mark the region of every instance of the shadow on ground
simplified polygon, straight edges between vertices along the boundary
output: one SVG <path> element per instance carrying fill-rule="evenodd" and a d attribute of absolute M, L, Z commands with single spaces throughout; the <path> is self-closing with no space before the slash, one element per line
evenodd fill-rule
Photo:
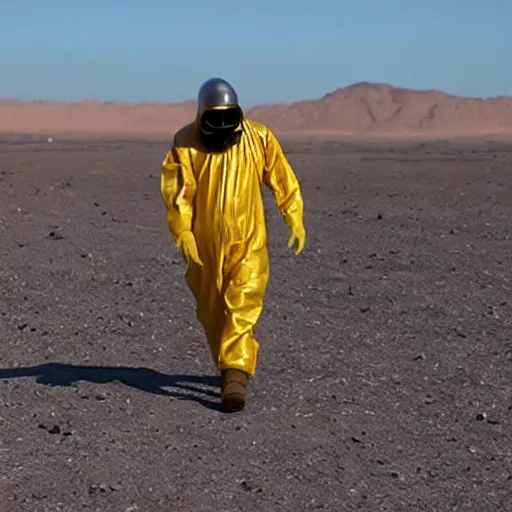
<path fill-rule="evenodd" d="M 220 405 L 218 404 L 219 392 L 204 388 L 205 386 L 220 387 L 220 378 L 215 376 L 183 375 L 177 375 L 165 374 L 145 367 L 119 367 L 81 366 L 59 363 L 48 363 L 31 367 L 9 368 L 0 369 L 0 379 L 35 377 L 37 383 L 49 386 L 70 386 L 79 381 L 101 384 L 108 384 L 114 382 L 118 382 L 141 391 L 170 397 L 176 399 L 194 401 L 207 408 L 214 410 L 220 410 Z M 205 396 L 217 398 L 217 400 L 205 398 Z"/>

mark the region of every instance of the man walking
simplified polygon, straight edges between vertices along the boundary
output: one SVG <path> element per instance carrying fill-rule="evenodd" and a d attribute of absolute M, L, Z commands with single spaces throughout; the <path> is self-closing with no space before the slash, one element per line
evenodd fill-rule
<path fill-rule="evenodd" d="M 161 176 L 161 194 L 167 210 L 167 222 L 178 249 L 187 262 L 186 280 L 195 298 L 197 316 L 204 329 L 213 359 L 221 373 L 222 381 L 221 401 L 224 411 L 233 412 L 244 409 L 248 379 L 255 374 L 259 347 L 254 330 L 262 310 L 265 291 L 269 277 L 266 225 L 261 184 L 269 187 L 291 233 L 288 244 L 291 249 L 297 243 L 296 255 L 303 250 L 306 235 L 303 220 L 303 199 L 298 181 L 276 138 L 268 128 L 245 117 L 234 88 L 223 79 L 214 78 L 204 82 L 199 91 L 196 121 L 184 127 L 175 135 L 173 145 L 164 158 Z"/>

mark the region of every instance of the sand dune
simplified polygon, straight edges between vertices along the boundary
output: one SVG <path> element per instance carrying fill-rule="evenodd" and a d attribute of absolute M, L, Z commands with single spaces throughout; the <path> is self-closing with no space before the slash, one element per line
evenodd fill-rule
<path fill-rule="evenodd" d="M 279 134 L 292 136 L 317 135 L 341 136 L 436 137 L 493 136 L 512 139 L 512 97 L 500 97 L 485 99 L 453 96 L 441 91 L 429 90 L 414 90 L 373 83 L 358 83 L 332 92 L 321 98 L 286 104 L 257 106 L 246 112 L 250 118 L 263 122 Z M 65 134 L 155 136 L 167 136 L 194 118 L 196 105 L 195 100 L 177 104 L 128 104 L 93 101 L 85 101 L 78 103 L 24 102 L 12 101 L 0 101 L 0 132 L 43 134 L 54 135 Z"/>

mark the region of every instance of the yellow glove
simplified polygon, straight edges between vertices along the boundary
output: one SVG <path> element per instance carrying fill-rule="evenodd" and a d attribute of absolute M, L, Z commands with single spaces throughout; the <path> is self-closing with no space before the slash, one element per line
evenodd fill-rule
<path fill-rule="evenodd" d="M 302 222 L 298 222 L 290 219 L 289 226 L 291 233 L 288 242 L 288 248 L 292 248 L 295 243 L 297 243 L 297 248 L 295 252 L 296 255 L 300 254 L 304 247 L 306 239 L 306 235 L 304 226 Z"/>
<path fill-rule="evenodd" d="M 177 242 L 177 247 L 179 251 L 189 265 L 192 261 L 198 265 L 203 267 L 203 264 L 199 256 L 198 250 L 194 234 L 190 231 L 183 231 L 178 235 Z"/>

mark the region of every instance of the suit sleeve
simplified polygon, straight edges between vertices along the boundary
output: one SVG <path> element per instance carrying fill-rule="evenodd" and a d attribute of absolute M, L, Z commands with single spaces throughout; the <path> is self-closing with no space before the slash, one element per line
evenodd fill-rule
<path fill-rule="evenodd" d="M 195 181 L 190 166 L 182 154 L 174 146 L 166 155 L 162 163 L 161 176 L 161 195 L 165 205 L 167 216 L 166 216 L 169 229 L 175 239 L 184 231 L 192 230 L 194 207 Z"/>
<path fill-rule="evenodd" d="M 303 200 L 299 182 L 277 139 L 271 131 L 267 129 L 264 137 L 265 157 L 265 169 L 263 175 L 263 182 L 272 191 L 276 204 L 288 226 L 303 224 Z"/>

